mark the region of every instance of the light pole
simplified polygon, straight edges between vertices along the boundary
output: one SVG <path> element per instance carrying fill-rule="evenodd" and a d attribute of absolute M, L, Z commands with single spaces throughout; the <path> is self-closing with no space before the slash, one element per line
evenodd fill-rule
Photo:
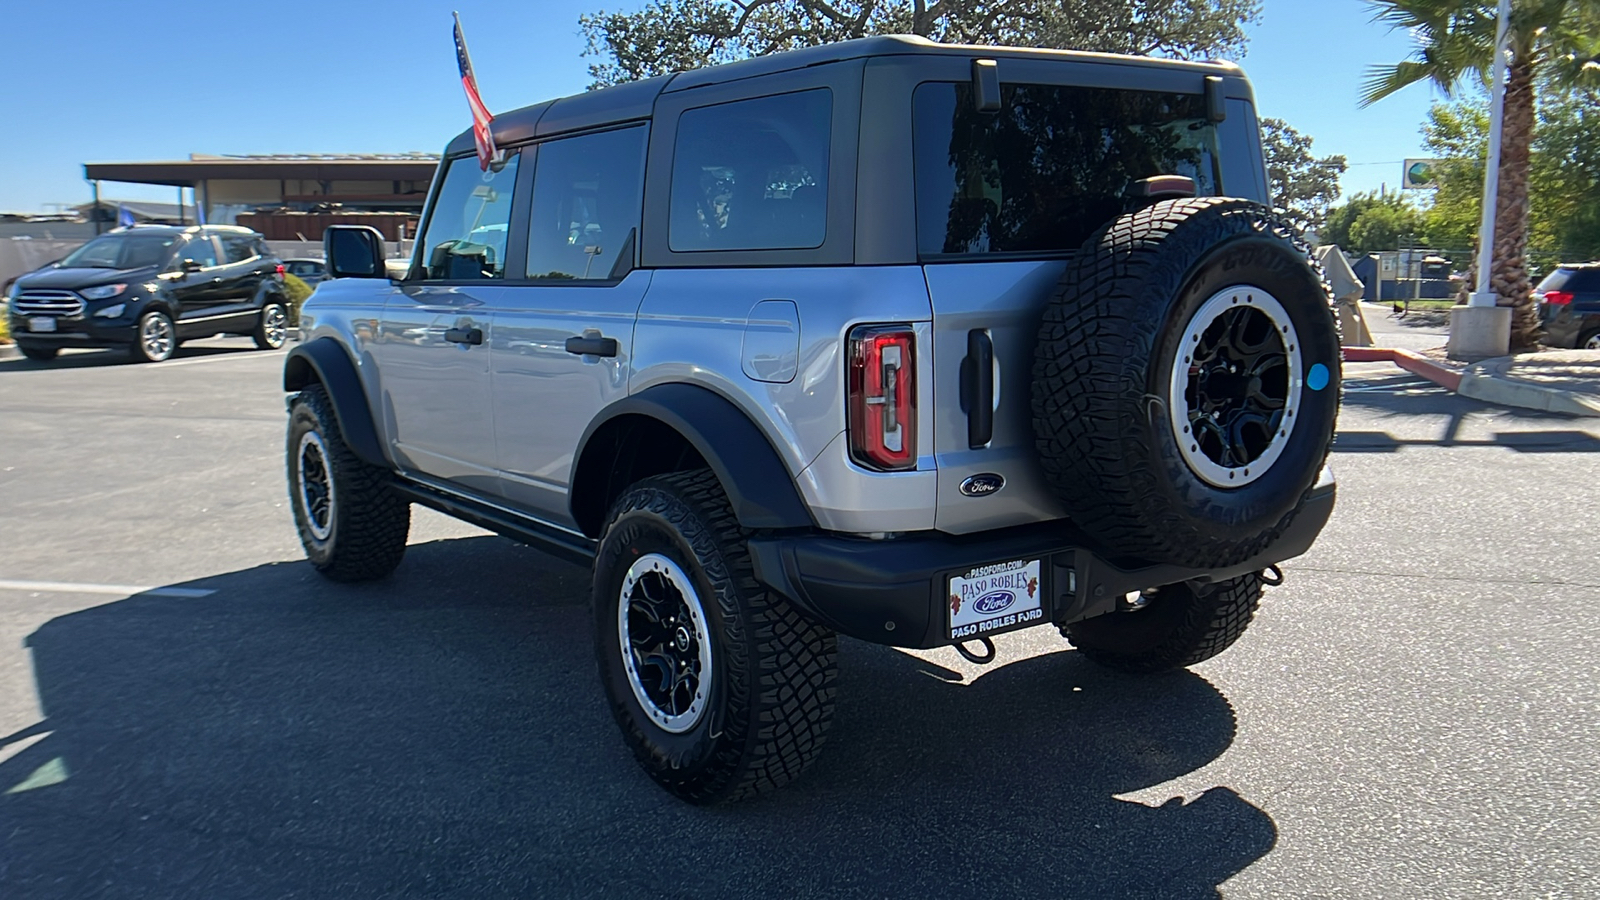
<path fill-rule="evenodd" d="M 1472 361 L 1507 354 L 1509 346 L 1512 309 L 1497 306 L 1497 297 L 1491 286 L 1504 112 L 1507 39 L 1511 0 L 1499 0 L 1495 46 L 1491 80 L 1491 120 L 1479 241 L 1476 290 L 1470 295 L 1467 308 L 1458 307 L 1452 310 L 1448 353 L 1451 358 Z"/>

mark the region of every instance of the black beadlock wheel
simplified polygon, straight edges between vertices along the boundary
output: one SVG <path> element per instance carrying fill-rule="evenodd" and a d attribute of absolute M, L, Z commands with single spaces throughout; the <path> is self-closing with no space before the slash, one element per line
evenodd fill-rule
<path fill-rule="evenodd" d="M 1339 402 L 1340 353 L 1330 296 L 1306 247 L 1286 220 L 1259 204 L 1239 199 L 1205 198 L 1162 202 L 1118 218 L 1090 238 L 1071 261 L 1043 316 L 1033 372 L 1032 405 L 1037 451 L 1048 481 L 1072 517 L 1112 555 L 1197 567 L 1235 565 L 1259 553 L 1287 528 L 1315 484 L 1330 449 Z"/>
<path fill-rule="evenodd" d="M 699 805 L 741 799 L 778 787 L 798 777 L 818 755 L 832 718 L 837 639 L 832 631 L 802 616 L 787 600 L 756 582 L 743 531 L 718 480 L 708 469 L 650 477 L 627 490 L 612 506 L 594 567 L 593 601 L 597 662 L 613 715 L 638 762 L 653 780 L 677 797 Z"/>
<path fill-rule="evenodd" d="M 290 410 L 287 445 L 287 472 L 292 511 L 300 539 L 310 562 L 320 573 L 334 581 L 351 582 L 374 580 L 388 575 L 398 566 L 406 550 L 411 506 L 390 487 L 391 472 L 358 459 L 345 443 L 329 399 L 321 385 L 311 385 L 298 394 Z"/>
<path fill-rule="evenodd" d="M 1240 638 L 1252 620 L 1261 599 L 1263 579 L 1254 573 L 1196 589 L 1186 583 L 1145 590 L 1133 607 L 1067 625 L 1066 636 L 1089 659 L 1105 667 L 1131 674 L 1149 674 L 1197 664 L 1225 651 Z"/>

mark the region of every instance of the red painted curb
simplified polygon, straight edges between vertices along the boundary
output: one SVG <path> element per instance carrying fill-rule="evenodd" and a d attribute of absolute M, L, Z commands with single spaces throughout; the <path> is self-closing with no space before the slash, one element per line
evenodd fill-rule
<path fill-rule="evenodd" d="M 1425 357 L 1408 350 L 1394 348 L 1346 347 L 1342 349 L 1342 358 L 1348 362 L 1392 361 L 1399 367 L 1429 380 L 1453 392 L 1459 391 L 1462 375 Z"/>
<path fill-rule="evenodd" d="M 1394 353 L 1394 361 L 1400 367 L 1429 380 L 1453 392 L 1458 392 L 1463 375 L 1422 356 L 1405 350 L 1396 349 Z"/>

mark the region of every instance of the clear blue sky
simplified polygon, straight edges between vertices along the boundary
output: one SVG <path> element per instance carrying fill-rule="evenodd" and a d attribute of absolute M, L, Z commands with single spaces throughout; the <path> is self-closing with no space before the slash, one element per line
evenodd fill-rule
<path fill-rule="evenodd" d="M 38 3 L 10 3 L 5 13 L 4 88 L 0 92 L 0 210 L 42 210 L 47 203 L 85 203 L 91 194 L 80 169 L 84 161 L 180 159 L 191 153 L 352 152 L 435 151 L 469 123 L 450 41 L 451 9 L 460 10 L 485 102 L 496 112 L 583 90 L 588 81 L 575 15 L 586 7 L 630 8 L 643 0 L 520 0 L 421 0 L 223 3 L 178 8 L 145 0 L 48 0 Z M 1399 60 L 1410 50 L 1408 37 L 1372 23 L 1361 0 L 1265 0 L 1263 20 L 1253 31 L 1245 65 L 1257 89 L 1259 110 L 1313 136 L 1317 154 L 1343 153 L 1353 164 L 1344 181 L 1346 193 L 1398 182 L 1401 158 L 1420 154 L 1418 130 L 1431 98 L 1431 88 L 1417 85 L 1364 111 L 1357 104 L 1358 85 L 1366 65 Z M 175 189 L 105 184 L 105 197 L 172 201 Z"/>

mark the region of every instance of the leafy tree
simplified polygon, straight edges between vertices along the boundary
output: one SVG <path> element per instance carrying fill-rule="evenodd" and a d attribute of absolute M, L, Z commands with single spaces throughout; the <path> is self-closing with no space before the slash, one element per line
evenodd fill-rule
<path fill-rule="evenodd" d="M 1508 59 L 1491 284 L 1502 305 L 1513 306 L 1512 349 L 1531 349 L 1537 342 L 1539 327 L 1525 260 L 1528 233 L 1530 158 L 1535 119 L 1535 87 L 1541 74 L 1562 87 L 1580 84 L 1600 84 L 1600 3 L 1595 0 L 1513 0 L 1508 37 Z M 1450 96 L 1470 74 L 1486 82 L 1494 64 L 1498 4 L 1481 0 L 1368 0 L 1378 20 L 1411 33 L 1417 44 L 1411 58 L 1397 64 L 1373 68 L 1364 89 L 1363 104 L 1371 104 L 1415 82 L 1430 81 Z"/>
<path fill-rule="evenodd" d="M 1263 147 L 1273 205 L 1290 210 L 1314 227 L 1322 225 L 1330 206 L 1340 193 L 1339 179 L 1348 168 L 1344 155 L 1325 156 L 1319 159 L 1312 156 L 1312 138 L 1297 131 L 1281 119 L 1267 118 L 1261 121 Z"/>
<path fill-rule="evenodd" d="M 1560 257 L 1557 261 L 1600 260 L 1600 91 L 1576 90 L 1550 97 L 1541 104 L 1538 135 L 1534 150 L 1534 233 Z"/>
<path fill-rule="evenodd" d="M 1424 144 L 1432 154 L 1442 160 L 1435 168 L 1432 202 L 1425 214 L 1427 242 L 1433 247 L 1459 251 L 1476 248 L 1480 224 L 1489 116 L 1486 102 L 1435 103 L 1423 128 Z"/>
<path fill-rule="evenodd" d="M 1318 232 L 1322 242 L 1336 244 L 1348 252 L 1362 255 L 1399 249 L 1399 237 L 1406 234 L 1423 235 L 1425 227 L 1424 215 L 1398 193 L 1386 194 L 1369 192 L 1354 195 L 1344 204 L 1329 210 L 1324 227 Z"/>
<path fill-rule="evenodd" d="M 1543 270 L 1559 262 L 1600 258 L 1600 93 L 1581 90 L 1559 90 L 1546 85 L 1540 93 L 1537 130 L 1531 149 L 1529 183 L 1528 264 Z M 1449 161 L 1440 166 L 1433 205 L 1426 213 L 1428 241 L 1434 246 L 1460 249 L 1475 246 L 1479 224 L 1489 121 L 1487 103 L 1482 99 L 1433 106 L 1423 130 L 1426 145 L 1432 153 Z"/>
<path fill-rule="evenodd" d="M 1243 28 L 1259 19 L 1259 0 L 1000 0 L 652 0 L 634 12 L 601 11 L 580 16 L 579 23 L 588 41 L 588 54 L 603 59 L 589 67 L 595 88 L 784 50 L 879 34 L 916 34 L 940 41 L 1075 49 L 1189 58 L 1242 53 L 1247 39 Z"/>

